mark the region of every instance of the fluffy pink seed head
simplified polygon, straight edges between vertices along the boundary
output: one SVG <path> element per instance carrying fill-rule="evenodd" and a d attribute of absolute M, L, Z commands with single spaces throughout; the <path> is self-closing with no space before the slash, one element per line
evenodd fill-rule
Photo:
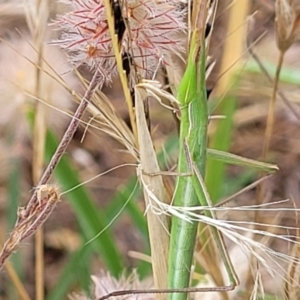
<path fill-rule="evenodd" d="M 138 74 L 132 71 L 131 74 L 132 81 L 136 75 L 142 78 L 151 78 L 159 65 L 167 65 L 171 53 L 181 53 L 185 48 L 185 41 L 180 34 L 186 29 L 185 18 L 185 12 L 179 9 L 178 2 L 169 0 L 118 0 L 111 0 L 116 5 L 120 5 L 123 19 L 126 25 L 126 29 L 123 35 L 121 43 L 121 53 L 130 55 L 132 64 L 133 63 Z M 63 31 L 62 37 L 57 43 L 70 53 L 70 58 L 75 66 L 86 64 L 92 69 L 98 69 L 107 82 L 111 81 L 113 77 L 117 74 L 116 63 L 112 46 L 104 4 L 102 0 L 65 0 L 70 6 L 71 12 L 65 15 L 59 17 L 57 23 Z"/>
<path fill-rule="evenodd" d="M 133 272 L 127 279 L 125 276 L 121 276 L 118 280 L 114 278 L 108 273 L 101 271 L 97 276 L 93 275 L 91 276 L 94 286 L 93 299 L 98 299 L 106 295 L 111 292 L 123 290 L 139 289 L 146 290 L 153 288 L 153 284 L 151 280 L 147 280 L 140 281 L 136 272 Z M 126 295 L 115 297 L 110 298 L 112 299 L 127 300 L 155 300 L 155 294 L 146 294 L 134 295 L 130 295 Z M 69 296 L 71 300 L 89 300 L 92 299 L 83 294 L 74 294 Z"/>
<path fill-rule="evenodd" d="M 63 32 L 61 38 L 56 43 L 69 52 L 70 61 L 77 67 L 83 64 L 87 65 L 93 70 L 98 69 L 107 82 L 111 81 L 115 71 L 115 61 L 112 46 L 111 38 L 109 32 L 103 0 L 65 0 L 66 3 L 69 4 L 71 11 L 68 13 L 59 17 L 56 23 L 60 26 Z"/>
<path fill-rule="evenodd" d="M 130 29 L 123 42 L 123 47 L 125 52 L 133 53 L 135 62 L 138 68 L 142 70 L 143 77 L 149 77 L 157 67 L 158 63 L 167 64 L 170 53 L 179 53 L 183 51 L 185 42 L 184 39 L 180 38 L 180 34 L 185 28 L 184 15 L 182 11 L 180 11 L 174 1 L 134 0 L 128 0 L 125 9 L 125 15 L 127 16 Z"/>

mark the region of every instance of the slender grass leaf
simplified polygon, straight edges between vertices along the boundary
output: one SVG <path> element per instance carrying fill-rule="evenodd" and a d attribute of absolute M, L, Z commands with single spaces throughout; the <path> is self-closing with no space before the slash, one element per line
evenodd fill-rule
<path fill-rule="evenodd" d="M 221 161 L 221 162 L 233 165 L 238 165 L 244 167 L 249 167 L 256 168 L 262 171 L 265 171 L 271 173 L 278 171 L 280 169 L 275 164 L 271 164 L 258 161 L 236 155 L 228 152 L 212 149 L 208 149 L 208 154 L 207 152 L 208 157 L 214 160 Z"/>
<path fill-rule="evenodd" d="M 86 189 L 82 186 L 81 186 L 67 194 L 69 201 L 72 206 L 83 233 L 85 241 L 88 241 L 96 236 L 109 222 L 106 217 L 106 215 L 101 209 L 96 206 Z M 124 267 L 120 253 L 118 250 L 113 237 L 109 229 L 107 229 L 87 247 L 92 246 L 96 252 L 100 254 L 111 273 L 116 276 L 120 275 Z M 64 191 L 67 190 L 81 183 L 80 182 L 77 172 L 72 167 L 68 158 L 65 155 L 61 160 L 54 173 Z M 58 144 L 58 143 L 54 135 L 50 132 L 47 133 L 46 148 L 46 158 L 49 160 L 53 154 Z"/>

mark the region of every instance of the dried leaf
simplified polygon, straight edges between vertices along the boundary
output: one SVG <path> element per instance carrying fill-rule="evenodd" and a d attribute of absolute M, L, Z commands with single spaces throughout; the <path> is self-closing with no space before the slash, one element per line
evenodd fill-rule
<path fill-rule="evenodd" d="M 143 100 L 149 96 L 147 91 L 141 84 L 135 85 L 136 105 L 135 110 L 137 123 L 139 147 L 140 153 L 141 172 L 145 173 L 140 175 L 143 186 L 145 200 L 148 209 L 151 201 L 148 191 L 151 191 L 156 197 L 162 201 L 168 202 L 169 201 L 167 192 L 164 185 L 161 175 L 156 175 L 152 176 L 146 174 L 158 174 L 160 171 L 150 133 L 147 127 L 145 116 Z M 168 268 L 167 264 L 168 260 L 169 242 L 169 221 L 168 217 L 164 215 L 158 216 L 149 208 L 147 211 L 147 216 L 150 240 L 153 275 L 156 288 L 167 288 L 167 274 Z M 164 295 L 158 295 L 156 299 L 164 299 Z"/>

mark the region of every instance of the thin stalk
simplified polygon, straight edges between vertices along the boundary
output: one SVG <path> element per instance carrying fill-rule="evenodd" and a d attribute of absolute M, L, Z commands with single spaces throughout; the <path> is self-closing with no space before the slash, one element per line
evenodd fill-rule
<path fill-rule="evenodd" d="M 282 68 L 284 57 L 285 52 L 284 51 L 280 51 L 280 53 L 276 70 L 273 87 L 272 93 L 269 105 L 269 108 L 266 128 L 262 154 L 262 159 L 264 162 L 267 158 L 267 156 L 269 151 L 272 133 L 273 131 L 275 116 L 275 109 L 276 99 L 278 88 L 279 82 L 280 72 Z M 258 193 L 256 199 L 256 205 L 258 205 L 262 203 L 263 199 L 263 185 L 260 185 L 258 189 Z M 255 223 L 259 223 L 260 215 L 258 211 L 256 211 L 255 213 L 254 220 L 255 218 Z M 265 173 L 261 172 L 260 177 L 263 177 Z"/>
<path fill-rule="evenodd" d="M 24 286 L 15 270 L 12 266 L 10 262 L 7 262 L 5 266 L 5 268 L 16 290 L 19 295 L 21 300 L 30 300 L 30 297 L 27 292 Z"/>
<path fill-rule="evenodd" d="M 273 88 L 272 95 L 270 100 L 269 109 L 266 128 L 265 135 L 263 150 L 262 154 L 263 158 L 263 161 L 266 160 L 267 155 L 270 147 L 270 143 L 274 125 L 275 115 L 275 110 L 276 98 L 278 89 L 280 73 L 281 71 L 284 59 L 285 51 L 280 51 L 279 59 L 278 62 L 276 70 Z"/>
<path fill-rule="evenodd" d="M 32 175 L 34 184 L 36 185 L 39 179 L 42 174 L 42 169 L 44 161 L 45 146 L 46 132 L 46 111 L 47 107 L 37 100 L 35 107 L 34 129 L 33 134 L 33 154 L 32 158 L 33 166 L 33 170 Z M 35 296 L 36 300 L 44 300 L 44 236 L 43 227 L 41 227 L 36 231 L 35 238 L 35 290 Z M 40 99 L 41 93 L 41 77 L 42 73 L 41 71 L 42 66 L 43 62 L 43 46 L 44 44 L 42 40 L 39 40 L 37 35 L 36 39 L 36 43 L 38 47 L 38 52 L 37 65 L 41 67 L 41 68 L 36 67 L 36 79 L 35 96 Z M 39 11 L 39 5 L 35 8 Z"/>
<path fill-rule="evenodd" d="M 81 118 L 86 109 L 93 94 L 98 85 L 98 72 L 96 71 L 75 113 L 57 148 L 41 178 L 38 184 L 40 186 L 46 184 L 50 178 L 55 168 L 56 167 L 65 151 L 73 137 L 80 123 Z M 28 217 L 28 214 L 33 207 L 34 207 L 37 200 L 37 191 L 35 191 L 30 200 L 26 208 L 26 212 L 24 212 L 24 217 Z"/>
<path fill-rule="evenodd" d="M 115 291 L 105 295 L 105 296 L 99 298 L 96 300 L 105 300 L 109 299 L 113 297 L 128 295 L 151 294 L 164 294 L 175 293 L 179 294 L 186 293 L 195 293 L 216 292 L 224 292 L 231 291 L 233 287 L 229 286 L 223 286 L 221 287 L 216 287 L 212 288 L 210 287 L 194 288 L 170 289 L 160 289 L 138 290 L 123 290 Z"/>
<path fill-rule="evenodd" d="M 30 5 L 28 1 L 24 0 L 24 6 L 26 10 L 27 23 L 34 40 L 34 48 L 36 48 L 37 56 L 37 60 L 35 63 L 35 97 L 40 99 L 41 89 L 42 64 L 43 60 L 43 49 L 45 33 L 48 17 L 48 1 L 34 0 Z M 44 154 L 46 130 L 46 120 L 45 116 L 47 108 L 42 103 L 38 102 L 35 105 L 35 112 L 33 136 L 32 174 L 34 185 L 36 185 L 41 175 L 44 161 Z M 44 240 L 42 226 L 36 231 L 35 238 L 35 300 L 44 300 Z"/>
<path fill-rule="evenodd" d="M 259 67 L 262 73 L 264 74 L 271 84 L 275 83 L 274 82 L 273 79 L 269 73 L 267 69 L 262 62 L 258 56 L 254 51 L 252 46 L 251 46 L 249 41 L 247 39 L 247 42 L 248 50 L 253 59 L 255 60 Z M 295 117 L 298 121 L 299 123 L 300 121 L 300 115 L 290 102 L 282 91 L 278 90 L 277 93 L 280 97 L 284 103 L 289 109 L 290 111 Z"/>
<path fill-rule="evenodd" d="M 109 30 L 111 37 L 112 42 L 115 56 L 116 59 L 117 67 L 124 94 L 128 110 L 130 122 L 135 139 L 137 140 L 137 128 L 134 111 L 133 104 L 133 102 L 128 84 L 126 73 L 123 68 L 120 46 L 117 35 L 115 31 L 114 22 L 114 17 L 111 5 L 112 1 L 108 0 L 104 0 L 105 7 L 106 11 Z"/>

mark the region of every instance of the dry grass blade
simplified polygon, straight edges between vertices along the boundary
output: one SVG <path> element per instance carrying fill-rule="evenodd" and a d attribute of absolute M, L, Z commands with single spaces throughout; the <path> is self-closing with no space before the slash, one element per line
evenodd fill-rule
<path fill-rule="evenodd" d="M 220 74 L 224 74 L 219 80 L 216 89 L 216 94 L 219 96 L 223 96 L 224 93 L 228 91 L 230 85 L 232 85 L 232 80 L 237 68 L 236 64 L 236 59 L 241 57 L 243 53 L 243 46 L 245 34 L 246 27 L 245 20 L 249 11 L 250 1 L 237 1 L 231 6 L 230 11 L 229 22 L 227 31 L 228 33 L 228 37 L 225 44 L 224 49 L 221 68 L 219 72 Z M 242 27 L 241 24 L 245 24 Z M 235 45 L 233 49 L 232 45 Z"/>
<path fill-rule="evenodd" d="M 219 258 L 218 249 L 211 236 L 210 228 L 205 224 L 199 224 L 198 231 L 198 235 L 196 243 L 195 252 L 195 259 L 199 262 L 201 266 L 205 271 L 205 273 L 210 275 L 212 277 L 213 281 L 216 286 L 225 286 L 224 278 L 224 274 L 222 272 L 222 265 Z M 229 300 L 228 293 L 220 293 L 220 299 Z M 213 261 L 217 262 L 219 263 L 210 263 Z"/>
<path fill-rule="evenodd" d="M 93 117 L 92 121 L 93 121 L 98 125 L 100 130 L 108 134 L 116 140 L 125 146 L 134 158 L 139 162 L 139 154 L 136 148 L 135 143 L 135 138 L 132 132 L 126 124 L 120 117 L 113 106 L 110 101 L 102 92 L 98 91 L 91 100 L 91 104 L 88 108 Z"/>
<path fill-rule="evenodd" d="M 300 257 L 300 245 L 297 243 L 295 243 L 290 250 L 291 255 L 295 260 L 290 262 L 289 266 L 288 267 L 288 271 L 285 277 L 284 292 L 285 299 L 296 299 L 298 294 L 299 294 L 300 282 L 300 263 L 299 265 Z M 295 215 L 297 227 L 298 227 L 296 231 L 296 239 L 298 240 L 300 236 L 298 220 L 299 220 L 299 216 L 297 208 L 294 201 L 295 211 Z"/>
<path fill-rule="evenodd" d="M 300 279 L 300 264 L 296 262 L 299 261 L 300 257 L 300 248 L 299 244 L 295 244 L 292 249 L 291 256 L 295 258 L 296 260 L 291 262 L 289 265 L 289 269 L 286 275 L 285 281 L 285 295 L 286 299 L 297 299 L 298 295 L 299 295 Z"/>
<path fill-rule="evenodd" d="M 136 84 L 135 90 L 136 100 L 136 115 L 138 134 L 138 140 L 140 153 L 141 173 L 140 175 L 144 186 L 144 196 L 147 207 L 149 206 L 149 196 L 146 190 L 151 190 L 156 196 L 159 199 L 166 202 L 169 200 L 167 192 L 165 189 L 163 181 L 160 175 L 151 176 L 146 174 L 155 174 L 160 172 L 150 133 L 149 133 L 145 116 L 143 101 L 148 95 L 146 90 Z M 168 260 L 169 242 L 169 221 L 168 217 L 164 215 L 160 216 L 154 214 L 152 210 L 147 210 L 147 216 L 150 240 L 151 250 L 152 265 L 155 287 L 159 289 L 167 288 L 167 274 L 168 268 L 167 264 Z M 163 295 L 159 295 L 156 297 L 163 299 Z"/>
<path fill-rule="evenodd" d="M 230 221 L 226 219 L 212 219 L 198 213 L 204 207 L 193 207 L 193 211 L 183 207 L 168 206 L 162 203 L 159 203 L 160 211 L 156 211 L 157 215 L 166 214 L 175 215 L 190 222 L 200 221 L 215 227 L 219 230 L 231 241 L 235 244 L 239 251 L 231 257 L 236 260 L 244 256 L 247 261 L 253 256 L 251 267 L 251 276 L 253 276 L 253 268 L 264 269 L 266 274 L 272 278 L 283 280 L 290 285 L 291 280 L 294 284 L 295 290 L 299 289 L 299 283 L 293 278 L 289 281 L 285 278 L 290 278 L 291 273 L 287 272 L 285 268 L 287 264 L 292 264 L 294 269 L 299 266 L 299 257 L 287 254 L 281 250 L 277 251 L 267 245 L 272 241 L 279 240 L 299 246 L 299 240 L 290 234 L 286 235 L 286 230 L 295 230 L 295 228 L 290 228 L 286 226 L 281 226 L 269 224 L 260 224 L 265 230 L 257 230 L 254 222 L 240 222 Z M 284 214 L 280 214 L 273 220 L 276 225 L 278 220 Z M 243 264 L 241 261 L 235 263 L 239 269 Z M 246 288 L 247 292 L 256 288 L 253 285 L 250 289 Z M 261 208 L 265 214 L 269 208 Z M 278 230 L 284 230 L 284 234 L 278 233 Z M 258 238 L 254 240 L 252 236 L 257 234 Z M 280 211 L 287 211 L 287 208 L 281 208 Z M 245 280 L 245 269 L 242 274 Z M 229 214 L 232 210 L 228 208 Z M 295 272 L 297 278 L 299 273 Z M 245 207 L 246 210 L 251 207 Z M 243 207 L 238 208 L 243 210 Z M 152 200 L 159 200 L 152 198 Z"/>

